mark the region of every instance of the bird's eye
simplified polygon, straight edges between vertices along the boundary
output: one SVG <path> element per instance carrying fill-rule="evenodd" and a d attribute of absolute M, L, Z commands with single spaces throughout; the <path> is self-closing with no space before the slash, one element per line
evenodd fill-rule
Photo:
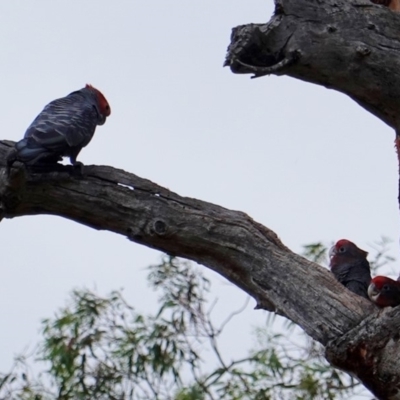
<path fill-rule="evenodd" d="M 382 290 L 385 291 L 389 291 L 389 286 L 385 284 L 384 286 L 383 284 Z"/>
<path fill-rule="evenodd" d="M 109 116 L 111 112 L 110 107 L 108 104 L 106 104 L 103 109 L 103 114 L 106 114 L 104 115 Z"/>
<path fill-rule="evenodd" d="M 345 247 L 340 247 L 339 249 L 339 253 L 344 253 L 346 251 Z"/>

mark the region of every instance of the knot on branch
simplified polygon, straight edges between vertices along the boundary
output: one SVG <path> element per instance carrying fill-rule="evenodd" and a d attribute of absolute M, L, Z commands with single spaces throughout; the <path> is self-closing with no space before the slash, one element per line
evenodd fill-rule
<path fill-rule="evenodd" d="M 153 229 L 156 234 L 160 236 L 162 236 L 166 235 L 168 231 L 167 226 L 167 224 L 162 220 L 155 220 L 153 224 Z"/>
<path fill-rule="evenodd" d="M 251 65 L 244 63 L 237 59 L 236 62 L 245 67 L 250 71 L 248 72 L 252 72 L 255 74 L 250 78 L 256 78 L 272 74 L 278 74 L 281 72 L 283 73 L 284 69 L 292 64 L 300 58 L 301 53 L 297 50 L 294 51 L 289 53 L 290 54 L 279 62 L 271 66 L 267 67 L 259 67 Z"/>
<path fill-rule="evenodd" d="M 356 51 L 358 55 L 364 57 L 369 55 L 370 53 L 371 55 L 371 51 L 367 46 L 363 45 L 360 45 L 356 47 Z"/>
<path fill-rule="evenodd" d="M 224 66 L 229 66 L 234 73 L 254 73 L 254 77 L 259 77 L 271 74 L 279 75 L 285 73 L 286 68 L 300 58 L 300 50 L 288 50 L 287 45 L 292 35 L 289 30 L 283 39 L 273 51 L 270 46 L 266 45 L 266 40 L 280 25 L 280 18 L 276 16 L 269 24 L 265 25 L 251 24 L 237 27 L 232 30 L 231 40 L 225 61 Z"/>

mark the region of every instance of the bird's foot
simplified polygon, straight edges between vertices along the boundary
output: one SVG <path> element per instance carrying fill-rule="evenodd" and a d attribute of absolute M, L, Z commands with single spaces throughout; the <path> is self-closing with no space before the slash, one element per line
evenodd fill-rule
<path fill-rule="evenodd" d="M 82 177 L 84 176 L 84 165 L 83 163 L 78 161 L 75 161 L 72 163 L 73 167 L 73 174 L 77 176 Z"/>

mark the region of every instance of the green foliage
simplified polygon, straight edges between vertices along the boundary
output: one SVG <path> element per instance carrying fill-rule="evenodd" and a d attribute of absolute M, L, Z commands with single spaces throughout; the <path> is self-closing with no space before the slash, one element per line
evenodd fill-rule
<path fill-rule="evenodd" d="M 279 318 L 267 318 L 266 325 L 255 330 L 256 346 L 243 359 L 229 360 L 218 347 L 222 334 L 230 320 L 242 310 L 234 312 L 218 326 L 213 323 L 210 316 L 213 304 L 209 302 L 210 283 L 199 270 L 187 262 L 171 257 L 164 257 L 161 264 L 149 267 L 148 283 L 159 295 L 159 308 L 154 315 L 143 315 L 129 305 L 117 290 L 104 298 L 88 290 L 74 290 L 67 305 L 57 312 L 55 316 L 42 322 L 42 341 L 31 355 L 17 358 L 12 371 L 6 374 L 0 374 L 0 400 L 37 400 L 108 399 L 115 400 L 136 399 L 211 400 L 215 399 L 242 400 L 275 400 L 348 399 L 363 388 L 346 374 L 330 367 L 322 356 L 321 346 L 305 337 L 298 327 L 290 325 L 286 335 L 274 333 L 274 326 Z M 305 256 L 321 263 L 326 257 L 326 246 L 318 243 L 305 246 Z M 377 245 L 376 267 L 391 260 L 387 255 L 387 240 Z M 206 352 L 215 356 L 215 365 L 205 364 L 201 357 Z M 35 374 L 29 365 L 32 361 L 43 370 Z"/>
<path fill-rule="evenodd" d="M 316 263 L 321 264 L 326 264 L 327 255 L 328 251 L 328 247 L 322 243 L 321 242 L 318 242 L 309 244 L 303 246 L 303 256 Z"/>

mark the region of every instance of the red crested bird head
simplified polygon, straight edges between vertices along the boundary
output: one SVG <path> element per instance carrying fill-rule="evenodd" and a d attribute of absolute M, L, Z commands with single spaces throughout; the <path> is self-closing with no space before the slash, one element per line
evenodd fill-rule
<path fill-rule="evenodd" d="M 358 259 L 362 258 L 365 259 L 369 253 L 357 247 L 354 243 L 350 241 L 345 239 L 340 239 L 342 240 L 337 241 L 335 245 L 331 247 L 329 251 L 329 255 L 331 260 L 331 266 L 336 260 L 345 259 Z"/>
<path fill-rule="evenodd" d="M 104 118 L 104 122 L 106 117 L 108 117 L 111 113 L 111 109 L 109 104 L 105 97 L 100 91 L 89 84 L 86 84 L 85 88 L 89 89 L 90 90 L 96 94 L 98 106 L 99 111 Z"/>
<path fill-rule="evenodd" d="M 378 276 L 373 278 L 368 288 L 368 295 L 371 300 L 376 304 L 381 307 L 386 307 L 390 306 L 394 307 L 400 304 L 400 282 L 384 276 Z"/>

